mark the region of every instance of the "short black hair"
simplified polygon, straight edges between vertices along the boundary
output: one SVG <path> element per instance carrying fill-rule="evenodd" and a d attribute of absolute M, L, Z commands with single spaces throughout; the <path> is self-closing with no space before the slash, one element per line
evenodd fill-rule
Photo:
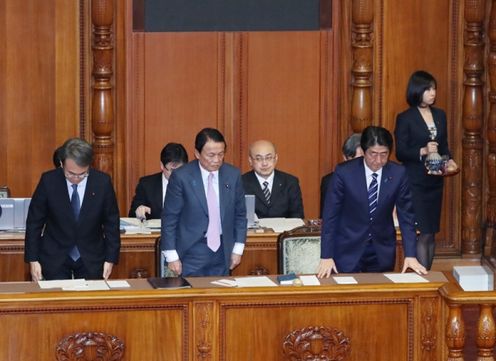
<path fill-rule="evenodd" d="M 217 143 L 223 142 L 226 148 L 227 146 L 224 137 L 220 131 L 214 128 L 204 128 L 196 135 L 195 142 L 195 148 L 200 154 L 205 144 L 210 140 Z"/>
<path fill-rule="evenodd" d="M 385 128 L 377 126 L 367 126 L 362 132 L 360 144 L 364 152 L 370 147 L 377 145 L 386 146 L 391 153 L 393 146 L 393 138 L 390 132 Z"/>
<path fill-rule="evenodd" d="M 361 133 L 354 133 L 348 137 L 343 144 L 342 149 L 343 156 L 347 159 L 351 159 L 355 157 L 357 148 L 360 146 L 361 137 Z"/>
<path fill-rule="evenodd" d="M 59 146 L 54 152 L 52 158 L 53 164 L 55 168 L 60 168 L 64 159 L 64 150 L 63 146 Z"/>
<path fill-rule="evenodd" d="M 169 163 L 184 163 L 184 164 L 188 162 L 188 155 L 186 150 L 182 144 L 176 143 L 169 143 L 164 146 L 161 152 L 160 157 L 161 162 L 164 167 Z"/>
<path fill-rule="evenodd" d="M 425 71 L 420 70 L 413 73 L 408 81 L 406 97 L 407 102 L 411 107 L 415 107 L 419 106 L 422 102 L 424 92 L 429 89 L 437 87 L 437 83 L 434 77 L 429 73 Z"/>

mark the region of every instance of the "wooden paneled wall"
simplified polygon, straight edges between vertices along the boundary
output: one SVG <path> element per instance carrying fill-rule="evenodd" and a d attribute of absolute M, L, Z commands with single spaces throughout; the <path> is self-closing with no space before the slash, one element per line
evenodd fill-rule
<path fill-rule="evenodd" d="M 405 90 L 408 77 L 415 69 L 426 69 L 438 79 L 438 105 L 447 111 L 452 153 L 465 172 L 447 180 L 441 232 L 438 237 L 438 254 L 460 255 L 465 241 L 465 253 L 476 254 L 480 249 L 486 206 L 485 157 L 486 105 L 471 102 L 467 94 L 481 95 L 485 78 L 484 64 L 478 64 L 485 44 L 477 37 L 484 32 L 491 2 L 458 0 L 421 0 L 417 1 L 375 0 L 333 1 L 332 30 L 303 32 L 179 33 L 145 33 L 132 31 L 132 1 L 99 0 L 92 3 L 113 7 L 112 37 L 113 60 L 109 84 L 113 89 L 113 130 L 107 151 L 112 156 L 114 181 L 122 214 L 126 214 L 138 177 L 159 170 L 159 151 L 166 142 L 183 142 L 192 157 L 194 136 L 199 129 L 208 126 L 218 127 L 225 134 L 228 144 L 227 160 L 247 172 L 247 148 L 250 142 L 265 137 L 276 143 L 280 159 L 278 167 L 300 177 L 307 218 L 318 217 L 319 179 L 340 161 L 340 145 L 349 133 L 371 123 L 393 130 L 396 114 L 406 108 Z M 15 196 L 30 196 L 43 169 L 51 168 L 51 152 L 68 137 L 78 135 L 93 139 L 95 128 L 87 100 L 93 87 L 88 70 L 92 64 L 90 1 L 65 1 L 7 0 L 0 3 L 0 41 L 2 52 L 0 58 L 0 183 L 9 185 Z M 462 209 L 462 193 L 469 204 Z"/>
<path fill-rule="evenodd" d="M 5 0 L 0 3 L 0 185 L 8 185 L 14 197 L 29 197 L 33 192 L 42 171 L 52 168 L 52 156 L 54 149 L 61 145 L 68 137 L 78 136 L 80 119 L 79 2 L 62 0 L 44 1 L 29 0 L 29 1 Z"/>

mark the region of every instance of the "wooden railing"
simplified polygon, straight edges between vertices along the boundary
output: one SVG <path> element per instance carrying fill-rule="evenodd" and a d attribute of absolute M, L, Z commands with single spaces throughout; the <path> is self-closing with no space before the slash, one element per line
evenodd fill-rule
<path fill-rule="evenodd" d="M 448 350 L 447 361 L 469 361 L 464 356 L 464 352 L 466 335 L 465 328 L 465 321 L 463 315 L 463 306 L 474 305 L 479 305 L 479 314 L 476 326 L 476 332 L 475 339 L 477 350 L 477 361 L 494 361 L 494 347 L 496 343 L 496 328 L 493 313 L 493 309 L 496 305 L 496 291 L 474 292 L 463 292 L 457 284 L 449 283 L 440 288 L 440 292 L 448 308 L 448 312 L 445 333 L 445 339 Z"/>

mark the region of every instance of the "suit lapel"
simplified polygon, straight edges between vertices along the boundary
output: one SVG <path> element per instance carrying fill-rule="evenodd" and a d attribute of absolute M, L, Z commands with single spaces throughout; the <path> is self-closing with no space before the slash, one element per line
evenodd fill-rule
<path fill-rule="evenodd" d="M 208 215 L 208 208 L 205 190 L 198 161 L 195 161 L 194 165 L 191 170 L 192 179 L 191 179 L 190 183 L 194 193 L 198 199 L 206 215 Z"/>
<path fill-rule="evenodd" d="M 360 158 L 360 161 L 357 161 L 357 173 L 358 189 L 360 193 L 362 193 L 359 198 L 360 199 L 364 199 L 367 208 L 368 210 L 368 190 L 367 186 L 365 169 L 364 162 L 363 158 Z"/>
<path fill-rule="evenodd" d="M 58 204 L 62 204 L 65 209 L 66 214 L 70 214 L 71 219 L 75 221 L 75 217 L 74 217 L 69 195 L 67 183 L 62 168 L 59 168 L 60 172 L 58 176 L 57 177 L 57 181 L 59 184 L 57 188 L 58 189 L 60 189 L 56 196 L 59 200 L 60 201 L 56 203 Z"/>
<path fill-rule="evenodd" d="M 82 203 L 79 215 L 78 222 L 79 223 L 84 216 L 92 206 L 93 204 L 93 199 L 96 195 L 96 190 L 94 176 L 92 176 L 92 171 L 90 167 L 89 176 L 87 177 L 87 181 L 84 195 L 82 201 Z M 72 206 L 71 208 L 71 213 L 72 211 Z"/>
<path fill-rule="evenodd" d="M 379 207 L 383 204 L 384 204 L 386 199 L 389 198 L 391 190 L 391 182 L 393 179 L 390 166 L 389 165 L 389 161 L 382 169 L 381 183 L 380 185 L 378 203 L 378 207 Z"/>

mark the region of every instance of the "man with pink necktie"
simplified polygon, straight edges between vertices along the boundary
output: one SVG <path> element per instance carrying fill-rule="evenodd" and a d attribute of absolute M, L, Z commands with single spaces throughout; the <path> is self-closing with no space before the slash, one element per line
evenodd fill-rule
<path fill-rule="evenodd" d="M 186 276 L 219 276 L 226 275 L 240 263 L 246 238 L 246 214 L 244 192 L 239 169 L 223 162 L 226 145 L 224 137 L 217 129 L 205 128 L 198 133 L 195 140 L 195 160 L 176 170 L 170 178 L 162 213 L 161 251 L 164 252 L 169 269 L 176 274 Z"/>

